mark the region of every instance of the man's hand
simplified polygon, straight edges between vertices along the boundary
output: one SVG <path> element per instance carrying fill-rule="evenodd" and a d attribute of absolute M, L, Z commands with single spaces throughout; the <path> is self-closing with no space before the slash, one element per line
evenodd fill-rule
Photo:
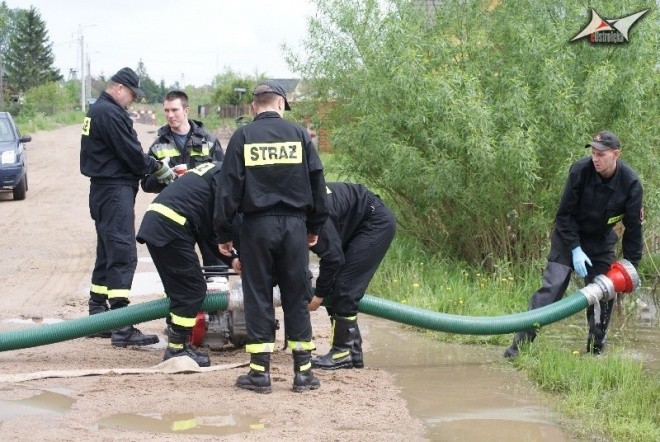
<path fill-rule="evenodd" d="M 159 183 L 167 185 L 173 182 L 176 176 L 173 170 L 169 167 L 168 162 L 162 160 L 160 168 L 156 170 L 154 174 L 156 177 Z"/>
<path fill-rule="evenodd" d="M 587 255 L 583 251 L 580 246 L 578 246 L 572 250 L 573 267 L 580 277 L 586 277 L 587 273 L 586 265 L 592 266 L 592 263 Z"/>
<path fill-rule="evenodd" d="M 318 235 L 310 234 L 308 234 L 307 237 L 308 247 L 312 247 L 317 244 L 318 239 Z"/>
<path fill-rule="evenodd" d="M 222 244 L 219 244 L 219 250 L 221 254 L 230 257 L 232 256 L 233 244 L 233 240 Z"/>
<path fill-rule="evenodd" d="M 239 258 L 234 258 L 232 261 L 231 265 L 233 270 L 234 270 L 237 275 L 240 275 L 241 273 L 242 268 L 241 263 Z"/>
<path fill-rule="evenodd" d="M 324 299 L 316 296 L 313 296 L 312 300 L 309 302 L 308 306 L 308 310 L 311 311 L 316 311 L 318 308 L 322 303 Z"/>

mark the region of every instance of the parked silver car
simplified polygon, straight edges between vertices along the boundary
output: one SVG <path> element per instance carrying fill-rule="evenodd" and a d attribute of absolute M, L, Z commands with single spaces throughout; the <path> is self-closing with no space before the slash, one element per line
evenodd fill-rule
<path fill-rule="evenodd" d="M 13 200 L 25 200 L 28 187 L 28 182 L 26 156 L 24 144 L 31 141 L 31 136 L 21 136 L 19 131 L 11 116 L 8 112 L 0 112 L 0 191 L 13 191 Z"/>

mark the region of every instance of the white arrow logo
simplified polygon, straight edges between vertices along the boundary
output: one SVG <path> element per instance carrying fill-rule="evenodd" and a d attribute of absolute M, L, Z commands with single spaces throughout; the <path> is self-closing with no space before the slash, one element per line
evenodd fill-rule
<path fill-rule="evenodd" d="M 628 34 L 629 30 L 632 26 L 637 21 L 651 9 L 650 8 L 622 18 L 608 20 L 602 19 L 594 9 L 591 9 L 592 15 L 590 23 L 578 34 L 570 42 L 583 38 L 600 31 L 609 31 L 616 30 L 621 33 L 625 40 L 629 41 Z"/>

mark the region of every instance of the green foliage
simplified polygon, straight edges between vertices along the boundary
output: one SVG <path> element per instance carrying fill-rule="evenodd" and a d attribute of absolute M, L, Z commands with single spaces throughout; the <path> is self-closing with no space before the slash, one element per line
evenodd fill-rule
<path fill-rule="evenodd" d="M 33 6 L 28 10 L 19 10 L 14 31 L 10 34 L 8 46 L 4 58 L 4 66 L 8 79 L 9 88 L 16 93 L 24 92 L 32 88 L 49 82 L 58 81 L 62 78 L 58 70 L 53 67 L 54 57 L 52 53 L 52 43 L 49 43 L 49 39 L 45 24 L 37 10 Z"/>
<path fill-rule="evenodd" d="M 265 78 L 263 74 L 256 73 L 250 76 L 246 76 L 235 72 L 229 68 L 225 68 L 225 72 L 216 76 L 213 83 L 214 91 L 212 99 L 213 103 L 227 105 L 236 105 L 249 104 L 252 100 L 251 92 L 259 81 Z M 236 89 L 243 89 L 243 92 L 237 92 Z"/>
<path fill-rule="evenodd" d="M 19 113 L 27 118 L 33 117 L 38 114 L 50 116 L 73 109 L 72 103 L 76 102 L 75 92 L 79 89 L 72 82 L 68 82 L 64 85 L 57 82 L 51 82 L 34 87 L 28 90 L 25 95 L 25 103 L 21 108 Z"/>
<path fill-rule="evenodd" d="M 79 110 L 72 110 L 70 111 L 64 112 L 48 116 L 42 113 L 38 113 L 30 115 L 19 114 L 16 118 L 16 123 L 19 127 L 22 134 L 26 135 L 38 131 L 47 130 L 51 130 L 64 125 L 79 125 L 85 115 Z"/>
<path fill-rule="evenodd" d="M 140 60 L 136 69 L 136 73 L 140 79 L 140 88 L 145 93 L 145 97 L 140 101 L 143 103 L 162 103 L 163 100 L 168 91 L 165 87 L 163 82 L 159 85 L 150 77 L 142 60 Z"/>
<path fill-rule="evenodd" d="M 584 41 L 568 42 L 590 19 L 587 5 L 564 1 L 547 3 L 528 0 L 493 2 L 475 0 L 442 2 L 441 6 L 426 10 L 428 3 L 399 0 L 318 0 L 316 17 L 312 19 L 304 57 L 288 56 L 292 65 L 314 84 L 321 110 L 318 117 L 330 134 L 330 140 L 344 173 L 385 192 L 396 210 L 401 229 L 415 236 L 428 249 L 442 252 L 444 256 L 479 264 L 544 257 L 549 230 L 570 163 L 589 153 L 583 147 L 593 133 L 608 128 L 622 138 L 624 158 L 642 175 L 647 189 L 658 188 L 657 146 L 660 140 L 657 56 L 659 21 L 650 15 L 631 28 L 631 43 L 614 47 L 593 46 Z M 639 1 L 608 1 L 600 3 L 598 11 L 607 18 L 641 10 Z M 646 199 L 649 229 L 657 224 L 658 192 Z"/>
<path fill-rule="evenodd" d="M 559 401 L 558 408 L 565 414 L 580 421 L 575 429 L 579 436 L 591 438 L 598 434 L 609 437 L 613 440 L 640 441 L 660 440 L 660 416 L 657 411 L 660 400 L 660 377 L 645 371 L 640 363 L 616 354 L 607 354 L 596 358 L 582 356 L 554 347 L 550 341 L 536 343 L 523 353 L 515 362 L 520 368 L 524 368 L 542 389 L 556 395 Z"/>

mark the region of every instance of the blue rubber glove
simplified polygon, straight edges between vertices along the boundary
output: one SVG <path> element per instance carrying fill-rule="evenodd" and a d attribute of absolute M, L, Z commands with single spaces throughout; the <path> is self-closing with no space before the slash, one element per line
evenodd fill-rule
<path fill-rule="evenodd" d="M 592 263 L 589 258 L 584 252 L 580 246 L 578 246 L 572 250 L 573 267 L 580 277 L 586 277 L 587 273 L 586 264 L 592 267 Z"/>

